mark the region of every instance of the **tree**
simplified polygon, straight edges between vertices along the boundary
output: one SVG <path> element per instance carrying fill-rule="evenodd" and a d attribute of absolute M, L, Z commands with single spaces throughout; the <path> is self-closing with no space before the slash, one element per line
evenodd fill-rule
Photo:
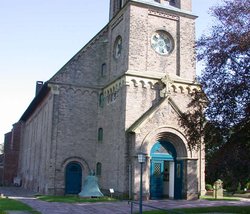
<path fill-rule="evenodd" d="M 185 130 L 189 143 L 189 148 L 194 148 L 200 144 L 202 138 L 204 138 L 206 154 L 206 181 L 212 183 L 220 177 L 227 186 L 235 190 L 239 182 L 243 185 L 250 180 L 250 169 L 249 165 L 250 159 L 250 85 L 250 16 L 250 0 L 224 0 L 221 5 L 211 8 L 210 12 L 215 19 L 214 24 L 207 35 L 203 35 L 197 42 L 197 55 L 198 59 L 203 61 L 205 67 L 199 79 L 207 98 L 207 106 L 204 117 L 203 111 L 205 100 L 201 93 L 192 95 L 192 99 L 189 105 L 190 109 L 181 115 L 180 122 Z"/>
<path fill-rule="evenodd" d="M 206 116 L 212 126 L 208 127 L 204 133 L 206 146 L 206 178 L 208 182 L 212 182 L 219 178 L 223 179 L 225 184 L 235 190 L 239 182 L 243 184 L 250 180 L 250 169 L 248 165 L 250 160 L 249 154 L 250 150 L 249 118 L 250 118 L 250 44 L 250 0 L 224 0 L 221 5 L 211 8 L 210 12 L 216 21 L 210 30 L 210 33 L 201 37 L 197 42 L 198 52 L 197 51 L 198 60 L 202 60 L 205 65 L 200 81 L 209 101 L 208 107 L 206 111 Z"/>
<path fill-rule="evenodd" d="M 189 150 L 191 151 L 194 149 L 199 149 L 202 141 L 202 137 L 204 136 L 206 119 L 204 114 L 204 110 L 206 107 L 207 103 L 207 99 L 205 95 L 202 91 L 196 91 L 191 94 L 191 100 L 187 107 L 188 108 L 187 112 L 185 112 L 181 114 L 179 119 L 180 125 L 184 128 L 185 132 L 186 137 L 187 135 Z"/>
<path fill-rule="evenodd" d="M 207 96 L 209 101 L 209 105 L 206 114 L 209 120 L 214 121 L 224 128 L 229 128 L 241 122 L 246 117 L 250 104 L 250 75 L 249 71 L 250 65 L 250 0 L 223 0 L 223 4 L 219 6 L 211 8 L 210 12 L 216 19 L 215 25 L 211 28 L 210 33 L 201 37 L 197 43 L 198 48 L 197 57 L 204 62 L 205 68 L 201 76 L 200 81 Z"/>
<path fill-rule="evenodd" d="M 214 150 L 212 154 L 208 160 L 207 158 L 206 171 L 206 181 L 209 183 L 213 183 L 216 179 L 220 178 L 223 180 L 225 187 L 231 189 L 229 190 L 235 191 L 239 183 L 244 186 L 248 182 L 250 181 L 250 164 L 249 166 L 250 158 L 250 121 L 249 116 L 247 119 L 233 128 L 229 137 L 223 141 L 224 143 L 219 144 L 219 148 Z"/>

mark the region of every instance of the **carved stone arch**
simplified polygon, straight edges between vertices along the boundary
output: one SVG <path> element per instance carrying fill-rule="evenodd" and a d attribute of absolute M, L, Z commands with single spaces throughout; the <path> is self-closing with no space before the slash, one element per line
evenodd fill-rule
<path fill-rule="evenodd" d="M 181 93 L 184 93 L 184 88 L 181 86 L 179 86 L 179 89 Z"/>
<path fill-rule="evenodd" d="M 196 88 L 192 88 L 192 92 L 198 93 L 196 92 L 198 92 L 198 89 Z"/>
<path fill-rule="evenodd" d="M 177 154 L 177 159 L 180 158 L 187 158 L 191 157 L 191 153 L 188 148 L 188 145 L 187 140 L 184 135 L 180 131 L 173 127 L 169 127 L 165 126 L 167 127 L 160 127 L 148 133 L 143 140 L 140 147 L 141 151 L 147 153 L 145 154 L 150 154 L 150 151 L 153 146 L 157 141 L 161 140 L 168 141 L 175 147 Z"/>
<path fill-rule="evenodd" d="M 89 90 L 83 90 L 83 95 L 86 95 L 90 94 Z"/>
<path fill-rule="evenodd" d="M 176 90 L 176 86 L 175 85 L 171 85 L 172 91 L 176 93 L 177 91 Z"/>
<path fill-rule="evenodd" d="M 75 92 L 76 95 L 81 95 L 82 94 L 82 90 L 80 89 L 76 89 Z"/>
<path fill-rule="evenodd" d="M 61 166 L 65 171 L 66 166 L 70 163 L 75 162 L 80 164 L 83 170 L 85 170 L 83 169 L 87 170 L 88 174 L 90 172 L 90 168 L 86 160 L 80 157 L 76 156 L 72 156 L 72 157 L 67 158 L 62 162 Z"/>
<path fill-rule="evenodd" d="M 140 80 L 140 83 L 142 88 L 146 88 L 146 83 L 142 80 Z"/>
<path fill-rule="evenodd" d="M 150 80 L 148 83 L 150 89 L 153 89 L 153 85 L 154 86 L 152 82 Z"/>
<path fill-rule="evenodd" d="M 191 92 L 191 91 L 190 87 L 186 87 L 187 93 L 188 94 L 192 93 Z"/>
<path fill-rule="evenodd" d="M 133 82 L 134 87 L 138 87 L 138 84 L 136 80 L 134 79 L 130 80 Z"/>
<path fill-rule="evenodd" d="M 68 87 L 66 90 L 67 93 L 74 94 L 75 93 L 75 89 L 71 87 Z"/>
<path fill-rule="evenodd" d="M 94 95 L 97 97 L 99 96 L 99 93 L 96 91 L 92 91 L 90 94 L 91 96 Z"/>
<path fill-rule="evenodd" d="M 67 89 L 65 86 L 61 86 L 59 89 L 60 93 L 65 93 Z"/>

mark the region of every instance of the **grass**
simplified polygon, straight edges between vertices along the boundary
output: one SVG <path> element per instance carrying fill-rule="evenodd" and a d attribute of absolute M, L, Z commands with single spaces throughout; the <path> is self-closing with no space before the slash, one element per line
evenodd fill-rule
<path fill-rule="evenodd" d="M 249 192 L 247 193 L 240 194 L 236 193 L 232 196 L 243 198 L 250 198 L 250 193 Z"/>
<path fill-rule="evenodd" d="M 199 198 L 201 198 L 201 199 L 213 201 L 238 201 L 241 199 L 237 197 L 225 196 L 222 198 L 218 198 L 216 199 L 212 196 L 203 196 Z"/>
<path fill-rule="evenodd" d="M 35 211 L 30 207 L 27 205 L 23 203 L 12 199 L 4 198 L 0 198 L 0 214 L 5 214 L 5 211 L 11 210 L 14 211 L 28 211 L 33 214 L 39 214 L 39 212 Z"/>
<path fill-rule="evenodd" d="M 249 214 L 250 212 L 250 206 L 222 206 L 218 207 L 211 207 L 193 208 L 177 209 L 173 209 L 173 211 L 146 211 L 142 213 L 149 214 L 172 214 L 176 213 L 185 214 L 192 213 L 190 214 L 201 213 L 211 213 L 215 212 L 228 213 Z"/>
<path fill-rule="evenodd" d="M 117 199 L 108 197 L 92 198 L 83 198 L 76 196 L 51 196 L 44 195 L 40 196 L 37 196 L 38 199 L 48 202 L 56 202 L 73 203 L 84 203 L 88 202 L 92 203 L 97 202 L 113 202 L 117 201 Z"/>

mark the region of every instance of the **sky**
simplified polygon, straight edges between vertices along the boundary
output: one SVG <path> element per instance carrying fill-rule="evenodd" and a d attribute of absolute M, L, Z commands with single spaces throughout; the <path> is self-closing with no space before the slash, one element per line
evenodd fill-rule
<path fill-rule="evenodd" d="M 35 95 L 35 89 L 36 81 L 47 81 L 65 64 L 94 36 L 108 23 L 109 15 L 109 0 L 97 0 L 99 1 L 88 0 L 0 0 L 0 144 L 4 142 L 4 134 L 12 130 L 12 124 L 18 121 L 33 99 Z M 216 5 L 223 0 L 193 0 L 193 13 L 199 17 L 196 21 L 196 36 L 198 39 L 203 32 L 204 34 L 212 22 L 208 11 L 211 6 Z"/>

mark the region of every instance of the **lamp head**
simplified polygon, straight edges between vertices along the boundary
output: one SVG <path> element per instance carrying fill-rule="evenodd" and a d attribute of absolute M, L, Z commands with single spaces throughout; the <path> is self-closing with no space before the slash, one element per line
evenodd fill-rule
<path fill-rule="evenodd" d="M 146 159 L 146 154 L 141 152 L 139 153 L 138 154 L 138 162 L 141 163 L 145 163 Z"/>

